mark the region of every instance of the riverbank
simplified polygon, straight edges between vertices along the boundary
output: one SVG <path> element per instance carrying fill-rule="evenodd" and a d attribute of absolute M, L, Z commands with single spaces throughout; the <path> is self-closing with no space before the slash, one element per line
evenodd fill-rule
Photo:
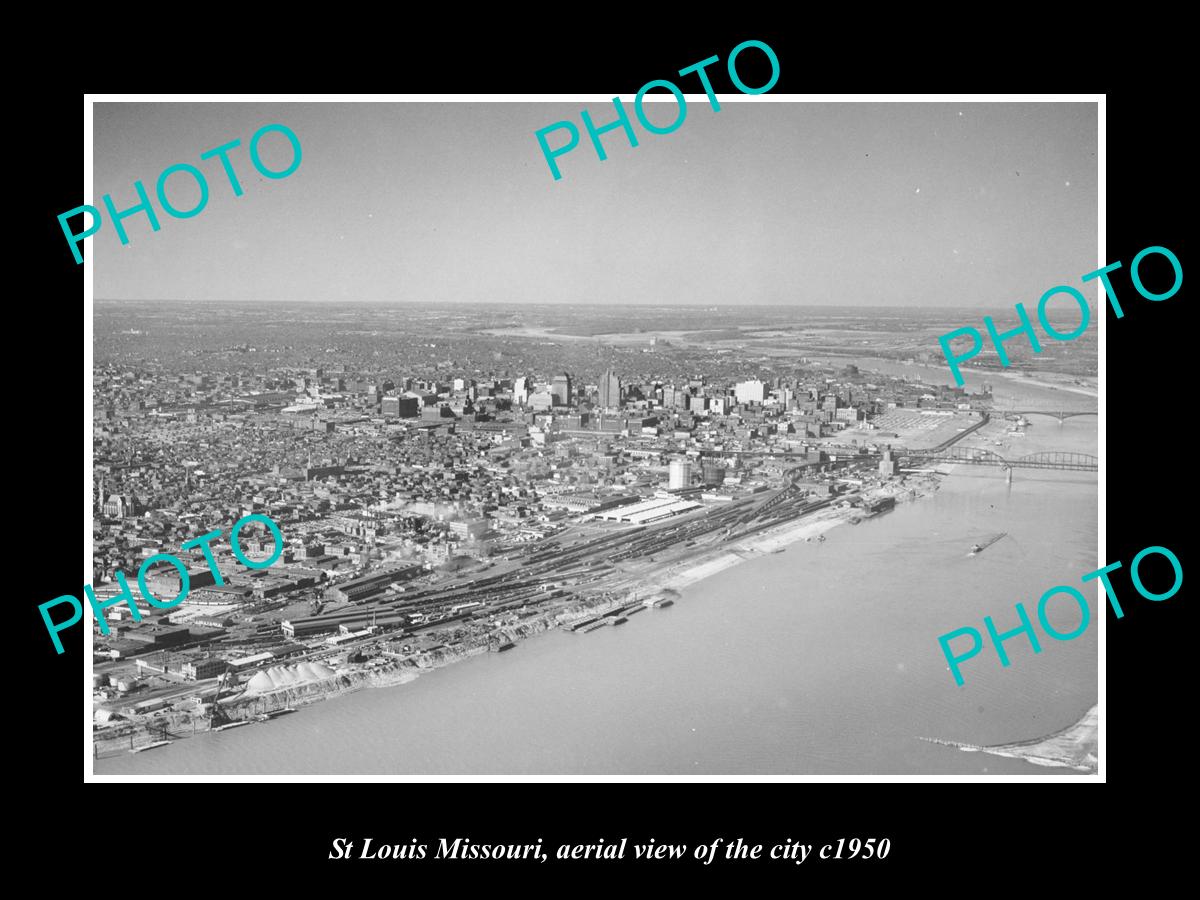
<path fill-rule="evenodd" d="M 700 561 L 687 561 L 668 568 L 659 573 L 648 573 L 641 580 L 646 589 L 678 591 L 741 563 L 765 554 L 779 552 L 799 543 L 823 540 L 824 533 L 839 526 L 862 518 L 862 511 L 856 507 L 844 508 L 830 507 L 731 543 L 719 554 Z M 862 493 L 862 500 L 869 502 L 890 497 L 898 503 L 911 501 L 931 494 L 939 488 L 938 476 L 928 471 L 906 476 L 903 483 L 893 483 Z"/>
<path fill-rule="evenodd" d="M 1053 390 L 1058 390 L 1082 395 L 1097 399 L 1099 395 L 1098 388 L 1091 388 L 1061 381 L 1045 380 L 1045 373 L 1040 377 L 1033 377 L 1021 372 L 1012 372 L 1004 371 L 996 373 L 999 377 L 1026 385 Z M 1065 379 L 1069 376 L 1061 376 Z"/>
<path fill-rule="evenodd" d="M 583 596 L 565 609 L 558 607 L 504 628 L 495 635 L 515 645 L 530 637 L 563 627 L 579 619 L 598 616 L 657 594 L 679 601 L 685 589 L 741 563 L 785 550 L 796 544 L 823 540 L 825 532 L 864 516 L 858 507 L 829 507 L 719 547 L 704 548 L 664 565 L 639 563 L 610 581 L 604 595 Z M 410 683 L 423 674 L 489 651 L 488 643 L 462 643 L 408 656 L 388 653 L 364 665 L 343 666 L 332 677 L 270 691 L 243 694 L 221 701 L 227 720 L 259 725 L 259 716 L 281 709 L 296 709 L 368 688 L 394 687 Z M 156 742 L 186 739 L 212 731 L 210 720 L 199 710 L 183 710 L 161 715 L 145 723 L 131 723 L 99 733 L 94 738 L 96 757 L 115 756 Z M 938 489 L 938 475 L 923 471 L 861 494 L 862 501 L 870 502 L 890 496 L 899 504 L 927 496 Z"/>
<path fill-rule="evenodd" d="M 1025 741 L 1004 744 L 981 746 L 930 738 L 922 738 L 928 742 L 953 747 L 964 752 L 982 752 L 998 756 L 1024 759 L 1032 764 L 1048 767 L 1066 767 L 1092 774 L 1096 773 L 1098 765 L 1098 706 L 1093 705 L 1078 722 L 1053 734 Z"/>

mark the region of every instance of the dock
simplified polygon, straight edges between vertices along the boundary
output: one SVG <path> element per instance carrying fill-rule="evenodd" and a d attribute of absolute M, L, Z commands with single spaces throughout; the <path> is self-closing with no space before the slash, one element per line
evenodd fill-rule
<path fill-rule="evenodd" d="M 131 753 L 137 753 L 153 749 L 171 744 L 173 742 L 169 740 L 159 740 L 141 747 L 132 748 L 128 751 Z"/>

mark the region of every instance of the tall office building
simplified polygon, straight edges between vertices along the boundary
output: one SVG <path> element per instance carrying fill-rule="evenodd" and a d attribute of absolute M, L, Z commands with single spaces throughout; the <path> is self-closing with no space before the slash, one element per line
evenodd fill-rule
<path fill-rule="evenodd" d="M 515 379 L 513 387 L 513 393 L 512 402 L 519 406 L 524 405 L 528 402 L 530 394 L 530 379 L 525 376 L 522 376 Z"/>
<path fill-rule="evenodd" d="M 565 374 L 554 376 L 551 386 L 551 393 L 554 399 L 553 401 L 555 406 L 570 406 L 573 400 L 571 382 L 569 375 Z"/>
<path fill-rule="evenodd" d="M 884 450 L 879 466 L 880 475 L 886 477 L 894 476 L 898 474 L 898 461 L 894 459 L 890 447 Z"/>
<path fill-rule="evenodd" d="M 737 402 L 742 404 L 749 403 L 761 403 L 765 401 L 767 394 L 767 387 L 761 380 L 751 380 L 753 381 L 740 382 L 735 385 L 735 395 Z"/>
<path fill-rule="evenodd" d="M 384 397 L 382 401 L 382 416 L 387 417 L 410 418 L 420 416 L 420 402 L 417 398 L 410 396 Z"/>
<path fill-rule="evenodd" d="M 610 409 L 619 408 L 621 404 L 621 383 L 619 378 L 613 370 L 610 369 L 604 373 L 599 385 L 599 401 L 602 408 Z"/>
<path fill-rule="evenodd" d="M 668 490 L 684 489 L 690 486 L 691 478 L 691 461 L 684 459 L 674 459 L 669 464 L 669 477 Z"/>

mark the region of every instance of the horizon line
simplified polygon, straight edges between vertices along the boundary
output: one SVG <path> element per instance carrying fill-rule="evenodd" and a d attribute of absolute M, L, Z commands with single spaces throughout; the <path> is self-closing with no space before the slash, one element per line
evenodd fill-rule
<path fill-rule="evenodd" d="M 156 299 L 98 298 L 93 303 L 162 304 L 221 304 L 270 305 L 279 304 L 345 306 L 379 305 L 421 305 L 435 307 L 482 306 L 529 306 L 568 310 L 597 311 L 593 301 L 567 304 L 544 301 L 479 300 L 463 301 L 386 300 L 306 299 L 271 300 L 259 299 Z M 836 310 L 845 309 L 864 309 L 893 311 L 914 310 L 971 310 L 1002 309 L 1007 307 L 984 305 L 943 305 L 915 304 L 899 306 L 886 306 L 863 303 L 761 303 L 739 304 L 685 303 L 663 302 L 659 303 L 605 303 L 603 308 L 641 308 L 650 309 L 666 307 L 688 309 L 715 309 L 726 310 L 803 308 Z M 1097 305 L 1089 299 L 1089 308 Z"/>

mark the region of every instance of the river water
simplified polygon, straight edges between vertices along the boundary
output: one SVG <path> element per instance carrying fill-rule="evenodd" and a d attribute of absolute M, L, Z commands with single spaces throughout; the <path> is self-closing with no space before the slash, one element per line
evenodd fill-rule
<path fill-rule="evenodd" d="M 1004 743 L 1039 737 L 1074 724 L 1097 700 L 1097 616 L 1095 583 L 1083 590 L 1079 576 L 1098 567 L 1096 474 L 1018 469 L 1011 487 L 998 469 L 958 467 L 937 493 L 855 526 L 835 527 L 823 543 L 803 544 L 736 566 L 688 588 L 672 608 L 642 612 L 626 624 L 580 635 L 554 631 L 520 643 L 509 653 L 482 655 L 424 675 L 408 685 L 365 691 L 319 703 L 268 723 L 178 741 L 169 747 L 96 761 L 96 774 L 426 775 L 487 774 L 1069 774 L 1073 771 L 960 750 L 919 740 L 923 736 L 974 744 Z M 990 646 L 963 666 L 964 686 L 954 684 L 936 637 L 992 615 L 1000 632 L 1019 625 L 1013 604 L 1022 600 L 1036 621 L 1036 599 L 1058 584 L 1079 586 L 1088 598 L 1093 622 L 1080 638 L 1063 643 L 1039 634 L 1043 652 L 1035 655 L 1025 636 L 1006 642 L 1012 665 L 1003 669 Z M 1096 453 L 1096 419 L 1037 419 L 1012 455 L 1049 449 Z M 1061 597 L 1051 605 L 1051 621 L 1061 633 L 1075 629 L 1080 612 Z M 1001 531 L 1010 534 L 976 557 L 967 556 L 971 544 Z"/>

